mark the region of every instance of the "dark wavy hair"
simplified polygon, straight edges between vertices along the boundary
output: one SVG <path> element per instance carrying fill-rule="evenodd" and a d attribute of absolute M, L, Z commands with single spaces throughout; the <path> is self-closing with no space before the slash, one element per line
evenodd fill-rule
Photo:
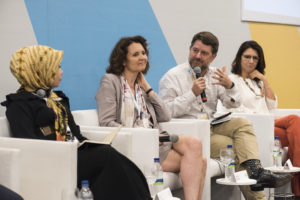
<path fill-rule="evenodd" d="M 251 40 L 243 43 L 242 43 L 240 47 L 232 64 L 232 68 L 231 72 L 238 75 L 241 75 L 242 71 L 241 64 L 241 59 L 242 55 L 248 48 L 252 48 L 253 49 L 257 52 L 258 56 L 258 62 L 256 68 L 260 73 L 265 74 L 265 62 L 263 50 L 262 47 L 255 41 Z"/>
<path fill-rule="evenodd" d="M 190 47 L 192 47 L 196 41 L 196 40 L 200 40 L 203 44 L 208 45 L 212 47 L 212 54 L 216 54 L 218 52 L 219 42 L 216 36 L 210 32 L 204 31 L 205 32 L 200 32 L 194 35 L 192 40 L 191 43 Z"/>
<path fill-rule="evenodd" d="M 129 46 L 133 43 L 140 43 L 143 47 L 147 56 L 149 55 L 149 51 L 147 47 L 148 45 L 145 38 L 139 35 L 138 36 L 128 37 L 124 37 L 119 40 L 112 51 L 110 57 L 109 61 L 109 65 L 106 70 L 107 73 L 112 73 L 117 75 L 121 75 L 122 74 L 124 70 L 124 66 L 123 64 L 127 57 L 128 51 L 128 46 Z M 141 73 L 146 74 L 149 69 L 150 65 L 148 60 L 144 71 Z"/>

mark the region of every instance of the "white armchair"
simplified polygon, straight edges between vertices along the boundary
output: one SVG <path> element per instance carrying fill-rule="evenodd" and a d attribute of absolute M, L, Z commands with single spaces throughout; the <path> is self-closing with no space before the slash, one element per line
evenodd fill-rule
<path fill-rule="evenodd" d="M 0 169 L 0 185 L 2 185 L 18 193 L 20 192 L 20 175 L 19 170 L 20 151 L 19 149 L 11 148 L 6 148 L 0 147 L 0 158 L 1 162 Z"/>
<path fill-rule="evenodd" d="M 252 123 L 255 135 L 256 135 L 258 144 L 260 158 L 261 160 L 262 166 L 267 167 L 273 166 L 272 165 L 272 152 L 271 145 L 273 144 L 274 138 L 274 119 L 273 115 L 267 114 L 253 114 L 237 113 L 233 113 L 232 116 L 235 117 L 242 117 L 247 119 Z"/>
<path fill-rule="evenodd" d="M 154 157 L 158 157 L 158 130 L 154 129 L 150 129 L 138 128 L 134 129 L 126 128 L 122 128 L 112 143 L 112 146 L 116 149 L 121 153 L 130 159 L 143 171 L 143 166 L 147 165 L 151 165 Z M 80 126 L 82 134 L 86 137 L 92 140 L 101 140 L 110 132 L 117 127 L 110 127 L 88 126 Z M 78 125 L 80 124 L 75 116 L 75 120 Z"/>
<path fill-rule="evenodd" d="M 20 194 L 24 199 L 37 200 L 57 200 L 61 199 L 62 191 L 65 189 L 72 189 L 76 187 L 77 181 L 77 143 L 71 143 L 40 140 L 26 139 L 10 138 L 10 129 L 6 117 L 0 117 L 0 148 L 13 148 L 19 150 L 19 162 L 20 163 L 15 166 L 19 168 L 19 183 L 15 186 L 9 187 Z M 7 164 L 3 163 L 1 159 L 1 169 L 9 166 Z M 18 179 L 18 177 L 13 177 L 14 178 Z M 18 173 L 14 174 L 17 176 Z"/>
<path fill-rule="evenodd" d="M 300 116 L 300 109 L 275 109 L 270 112 L 272 113 L 276 116 L 274 117 L 281 117 L 294 114 L 295 115 L 296 115 Z"/>
<path fill-rule="evenodd" d="M 202 199 L 208 200 L 211 199 L 211 195 L 215 196 L 211 190 L 211 178 L 213 177 L 222 175 L 224 172 L 217 161 L 210 159 L 210 125 L 208 120 L 177 119 L 173 119 L 169 122 L 163 123 L 160 124 L 162 128 L 172 134 L 190 134 L 198 137 L 202 140 L 203 148 L 203 153 L 208 159 L 207 173 L 205 181 L 205 186 L 203 195 Z M 141 140 L 139 143 L 140 145 L 131 150 L 141 154 L 134 159 L 127 155 L 130 158 L 139 165 L 150 165 L 153 161 L 153 155 L 158 155 L 158 133 L 156 129 L 151 129 L 156 131 L 155 137 L 150 140 L 144 137 L 148 135 L 145 131 L 150 129 L 122 128 L 121 131 L 135 132 L 135 137 L 139 135 Z M 72 113 L 77 124 L 80 125 L 83 134 L 90 131 L 102 131 L 107 129 L 112 130 L 112 128 L 108 127 L 99 127 L 98 119 L 98 115 L 96 110 L 78 110 L 72 112 Z M 165 171 L 164 176 L 165 187 L 169 187 L 174 193 L 174 190 L 179 191 L 181 190 L 181 192 L 175 196 L 183 197 L 182 188 L 182 184 L 178 175 L 174 173 L 166 173 Z M 234 196 L 233 199 L 238 195 L 240 196 L 238 189 L 234 189 L 234 187 L 227 187 L 223 190 L 230 196 Z M 216 200 L 224 197 L 224 193 L 216 196 Z M 116 144 L 115 148 L 116 147 L 121 153 L 123 153 Z M 150 145 L 149 148 L 145 148 L 144 144 L 145 145 Z M 134 144 L 135 140 L 130 145 Z M 144 133 L 144 135 L 140 135 Z"/>
<path fill-rule="evenodd" d="M 263 166 L 266 167 L 272 166 L 272 161 L 271 146 L 274 139 L 274 117 L 269 114 L 253 114 L 233 113 L 232 116 L 235 117 L 243 117 L 247 119 L 252 122 L 253 128 L 257 138 L 259 148 L 259 152 L 261 160 Z M 240 191 L 238 189 L 231 186 L 221 186 L 215 183 L 216 178 L 224 173 L 223 168 L 224 167 L 220 168 L 220 164 L 211 158 L 208 163 L 207 177 L 212 178 L 211 183 L 211 197 L 214 199 L 222 198 L 222 196 L 227 195 L 226 199 L 227 198 L 238 199 L 237 195 Z M 189 119 L 174 119 L 171 121 L 192 121 Z M 208 148 L 203 145 L 203 150 L 205 151 L 210 150 L 209 145 L 211 143 L 208 143 Z M 229 194 L 232 193 L 232 195 Z M 242 198 L 244 197 L 239 197 Z"/>
<path fill-rule="evenodd" d="M 204 120 L 184 119 L 172 119 L 170 122 L 160 123 L 161 128 L 166 131 L 172 134 L 176 134 L 179 135 L 183 134 L 188 135 L 192 135 L 197 137 L 201 139 L 202 143 L 202 148 L 203 154 L 207 159 L 208 160 L 207 165 L 207 173 L 205 178 L 205 182 L 204 189 L 202 196 L 202 199 L 210 199 L 211 195 L 211 176 L 214 176 L 216 172 L 217 171 L 217 173 L 221 173 L 219 169 L 219 167 L 216 171 L 214 168 L 211 168 L 210 149 L 210 125 L 208 120 Z M 182 185 L 179 177 L 176 178 L 179 179 L 175 181 L 169 178 L 169 179 L 168 185 L 172 185 L 172 182 L 179 183 L 181 184 L 176 186 L 178 187 L 182 187 Z"/>

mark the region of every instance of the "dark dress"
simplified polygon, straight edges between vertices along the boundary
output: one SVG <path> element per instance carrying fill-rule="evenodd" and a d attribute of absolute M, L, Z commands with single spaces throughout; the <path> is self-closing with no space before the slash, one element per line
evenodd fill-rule
<path fill-rule="evenodd" d="M 23 200 L 23 198 L 19 195 L 11 190 L 1 185 L 0 186 L 0 196 L 2 200 Z"/>
<path fill-rule="evenodd" d="M 94 200 L 103 200 L 110 199 L 114 200 L 125 199 L 135 200 L 151 199 L 150 194 L 146 180 L 142 173 L 136 165 L 109 145 L 87 144 L 78 149 L 78 174 L 77 178 L 79 186 L 81 180 L 89 180 L 91 189 L 94 195 Z M 47 133 L 46 136 L 41 130 L 42 127 L 49 127 L 53 130 L 56 115 L 54 111 L 46 105 L 46 101 L 43 99 L 33 94 L 26 91 L 22 91 L 15 94 L 6 95 L 6 101 L 1 103 L 2 105 L 7 107 L 6 115 L 10 125 L 12 137 L 37 139 L 56 140 L 56 136 L 54 132 L 51 134 Z M 68 98 L 60 91 L 54 92 L 61 98 L 60 103 L 66 108 L 68 116 L 68 125 L 73 135 L 80 141 L 87 139 L 81 135 L 79 126 L 76 125 L 70 110 Z"/>

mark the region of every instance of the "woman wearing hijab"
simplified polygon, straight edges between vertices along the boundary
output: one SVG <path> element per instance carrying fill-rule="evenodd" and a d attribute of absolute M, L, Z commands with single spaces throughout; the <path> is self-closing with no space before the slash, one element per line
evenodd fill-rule
<path fill-rule="evenodd" d="M 110 64 L 106 71 L 107 73 L 102 78 L 96 97 L 98 108 L 99 122 L 101 126 L 118 126 L 121 124 L 126 127 L 132 127 L 155 128 L 160 129 L 159 122 L 170 121 L 170 114 L 162 100 L 159 97 L 152 89 L 146 80 L 144 76 L 149 69 L 148 52 L 146 40 L 141 36 L 129 37 L 121 38 L 114 48 L 110 56 Z M 204 184 L 206 169 L 206 159 L 202 154 L 202 148 L 201 141 L 196 137 L 184 135 L 180 135 L 178 142 L 171 144 L 170 142 L 161 144 L 159 150 L 160 162 L 164 171 L 171 172 L 180 172 L 180 174 L 183 186 L 185 199 L 190 199 L 197 200 L 201 199 Z"/>
<path fill-rule="evenodd" d="M 234 81 L 240 92 L 241 93 L 242 103 L 240 107 L 229 111 L 245 113 L 268 113 L 277 107 L 277 98 L 268 81 L 264 74 L 266 65 L 262 47 L 255 41 L 250 40 L 245 42 L 241 45 L 233 62 L 232 67 L 232 75 L 230 75 L 231 80 Z M 281 143 L 283 147 L 288 147 L 288 155 L 294 166 L 300 167 L 300 117 L 296 115 L 288 115 L 275 120 L 275 136 L 279 136 Z M 298 173 L 293 176 L 292 183 L 293 193 L 300 199 L 300 174 Z"/>
<path fill-rule="evenodd" d="M 53 91 L 53 88 L 58 87 L 62 79 L 63 70 L 59 67 L 63 56 L 63 51 L 57 50 L 47 46 L 40 46 L 28 46 L 20 49 L 13 54 L 10 63 L 10 67 L 11 71 L 21 85 L 19 89 L 16 93 L 7 95 L 6 101 L 1 104 L 7 107 L 6 115 L 10 125 L 13 137 L 62 141 L 66 140 L 67 127 L 69 127 L 73 135 L 80 141 L 87 140 L 81 135 L 79 127 L 76 124 L 70 111 L 69 102 L 67 97 L 62 91 Z M 84 145 L 78 149 L 78 183 L 82 180 L 89 180 L 91 189 L 94 195 L 94 200 L 107 199 L 134 199 L 138 200 L 143 199 L 151 199 L 148 187 L 145 178 L 139 169 L 130 161 L 110 146 L 106 145 Z"/>

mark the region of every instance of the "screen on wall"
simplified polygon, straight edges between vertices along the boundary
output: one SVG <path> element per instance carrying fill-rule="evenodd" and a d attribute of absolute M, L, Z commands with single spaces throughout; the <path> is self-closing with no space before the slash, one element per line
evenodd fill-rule
<path fill-rule="evenodd" d="M 285 24 L 296 25 L 300 26 L 300 0 L 242 0 L 242 21 L 250 21 L 263 22 L 276 23 Z"/>

